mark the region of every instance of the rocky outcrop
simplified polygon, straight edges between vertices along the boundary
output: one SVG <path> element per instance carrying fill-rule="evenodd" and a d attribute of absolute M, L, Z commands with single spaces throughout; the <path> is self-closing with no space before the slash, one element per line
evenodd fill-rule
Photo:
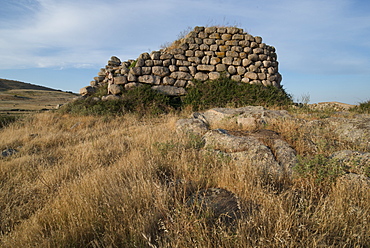
<path fill-rule="evenodd" d="M 215 108 L 199 113 L 194 113 L 187 119 L 177 120 L 177 131 L 199 135 L 204 141 L 203 149 L 228 156 L 239 166 L 251 166 L 261 173 L 276 179 L 293 176 L 293 169 L 297 164 L 296 152 L 288 142 L 279 134 L 271 130 L 266 129 L 266 124 L 273 123 L 278 120 L 295 123 L 305 140 L 303 142 L 311 154 L 315 154 L 320 144 L 316 144 L 313 140 L 322 141 L 320 129 L 332 133 L 340 138 L 340 142 L 350 143 L 366 151 L 369 151 L 369 120 L 367 115 L 360 115 L 349 118 L 343 118 L 333 117 L 321 120 L 306 120 L 292 117 L 286 110 L 267 110 L 260 106 L 248 106 L 240 108 Z M 340 166 L 343 173 L 359 175 L 368 178 L 370 170 L 370 154 L 366 152 L 341 150 L 332 154 L 329 158 Z M 350 178 L 358 178 L 355 176 L 344 176 Z M 221 125 L 223 129 L 218 128 Z"/>
<path fill-rule="evenodd" d="M 295 150 L 275 132 L 268 130 L 240 131 L 230 131 L 223 129 L 209 129 L 213 126 L 222 124 L 223 126 L 238 124 L 241 129 L 253 129 L 260 123 L 268 123 L 270 120 L 280 118 L 289 118 L 290 116 L 286 111 L 276 110 L 267 110 L 260 106 L 248 106 L 241 108 L 234 109 L 226 108 L 216 108 L 208 110 L 202 113 L 193 113 L 190 118 L 178 120 L 177 125 L 177 131 L 182 132 L 191 133 L 201 135 L 204 141 L 204 149 L 222 153 L 236 161 L 237 164 L 243 166 L 254 166 L 260 173 L 269 175 L 276 179 L 286 176 L 291 176 L 293 172 L 292 169 L 297 163 Z"/>
<path fill-rule="evenodd" d="M 90 84 L 94 88 L 101 87 L 107 84 L 109 80 L 108 76 L 111 72 L 113 76 L 113 82 L 126 88 L 128 84 L 137 86 L 143 84 L 147 84 L 152 85 L 154 90 L 158 90 L 166 94 L 178 96 L 186 94 L 186 88 L 192 85 L 192 80 L 197 80 L 204 81 L 209 79 L 214 80 L 223 76 L 228 77 L 236 81 L 253 84 L 261 84 L 267 86 L 272 85 L 280 88 L 281 76 L 278 71 L 278 63 L 275 48 L 262 42 L 262 38 L 257 36 L 255 37 L 236 27 L 196 27 L 184 37 L 176 41 L 168 47 L 159 51 L 154 51 L 150 53 L 143 53 L 135 60 L 122 61 L 113 55 L 104 69 L 103 67 L 98 74 Z M 83 95 L 89 95 L 92 91 L 85 88 L 79 92 Z"/>

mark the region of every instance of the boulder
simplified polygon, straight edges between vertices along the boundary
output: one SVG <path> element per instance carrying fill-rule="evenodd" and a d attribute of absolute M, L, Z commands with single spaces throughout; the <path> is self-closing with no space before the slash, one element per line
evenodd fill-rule
<path fill-rule="evenodd" d="M 109 92 L 114 95 L 118 95 L 122 93 L 122 89 L 120 85 L 116 84 L 110 84 L 112 85 L 108 85 L 108 92 Z"/>
<path fill-rule="evenodd" d="M 202 113 L 210 124 L 210 125 L 225 124 L 229 123 L 230 125 L 237 124 L 242 127 L 249 127 L 249 125 L 264 124 L 268 123 L 271 119 L 282 118 L 291 118 L 287 111 L 283 110 L 267 110 L 260 106 L 247 106 L 245 107 L 237 108 L 233 109 L 229 108 L 214 108 L 206 111 Z"/>
<path fill-rule="evenodd" d="M 80 95 L 84 96 L 88 96 L 93 95 L 96 91 L 96 87 L 91 86 L 87 86 L 80 89 Z"/>
<path fill-rule="evenodd" d="M 169 68 L 161 66 L 153 66 L 152 69 L 152 73 L 155 75 L 162 77 L 168 76 L 170 73 L 170 72 Z"/>
<path fill-rule="evenodd" d="M 281 165 L 276 161 L 274 156 L 271 150 L 265 145 L 257 139 L 251 136 L 244 136 L 242 137 L 231 135 L 225 130 L 217 129 L 219 130 L 212 130 L 206 133 L 203 137 L 205 141 L 205 145 L 204 148 L 222 152 L 229 156 L 235 160 L 237 164 L 242 166 L 249 165 L 255 167 L 258 172 L 264 174 L 270 175 L 274 178 L 279 178 L 285 175 L 285 165 Z M 291 172 L 287 173 L 291 175 Z"/>
<path fill-rule="evenodd" d="M 205 134 L 208 130 L 208 125 L 200 119 L 194 118 L 189 118 L 187 119 L 181 119 L 176 122 L 176 131 L 182 133 L 188 133 L 192 134 L 201 135 Z"/>
<path fill-rule="evenodd" d="M 12 148 L 7 148 L 9 149 L 6 149 L 1 152 L 1 156 L 4 157 L 12 156 L 13 155 L 19 152 L 17 150 Z"/>
<path fill-rule="evenodd" d="M 370 153 L 366 152 L 353 151 L 349 150 L 341 150 L 343 151 L 334 152 L 336 153 L 332 154 L 330 158 L 336 160 L 345 172 L 350 173 L 362 174 L 364 175 L 369 172 L 370 172 Z"/>
<path fill-rule="evenodd" d="M 343 141 L 350 142 L 356 144 L 365 149 L 370 149 L 370 116 L 357 116 L 357 118 L 350 119 L 344 118 L 330 118 L 328 121 L 335 131 L 334 131 Z"/>
<path fill-rule="evenodd" d="M 370 188 L 370 178 L 364 175 L 352 173 L 349 173 L 342 176 L 337 179 L 337 183 L 338 185 L 344 187 L 349 189 L 347 190 L 355 190 L 360 188 L 365 190 L 369 190 Z"/>

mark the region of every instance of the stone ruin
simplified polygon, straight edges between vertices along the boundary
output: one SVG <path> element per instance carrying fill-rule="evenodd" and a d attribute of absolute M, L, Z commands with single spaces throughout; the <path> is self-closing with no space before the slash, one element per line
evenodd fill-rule
<path fill-rule="evenodd" d="M 152 89 L 171 96 L 180 96 L 186 94 L 186 88 L 192 86 L 194 79 L 202 81 L 215 80 L 223 76 L 239 82 L 279 87 L 282 78 L 278 71 L 277 55 L 274 47 L 263 43 L 261 37 L 251 35 L 236 27 L 201 27 L 197 26 L 183 38 L 172 43 L 169 47 L 149 53 L 143 53 L 135 60 L 122 61 L 113 55 L 107 65 L 98 72 L 98 76 L 88 86 L 81 89 L 80 94 L 84 96 L 92 95 L 100 87 L 108 85 L 108 93 L 116 97 L 121 95 L 123 91 L 146 84 L 151 85 Z"/>

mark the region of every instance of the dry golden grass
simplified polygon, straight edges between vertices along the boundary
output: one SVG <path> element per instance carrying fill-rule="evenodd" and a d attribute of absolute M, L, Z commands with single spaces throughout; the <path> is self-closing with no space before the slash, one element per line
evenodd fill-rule
<path fill-rule="evenodd" d="M 126 115 L 122 117 L 78 117 L 48 113 L 41 113 L 15 123 L 0 131 L 0 149 L 15 148 L 19 150 L 17 154 L 0 160 L 0 247 L 155 247 L 247 247 L 368 247 L 370 243 L 370 190 L 338 184 L 322 185 L 310 177 L 300 177 L 285 180 L 278 190 L 264 183 L 253 168 L 238 166 L 226 158 L 205 153 L 199 149 L 199 139 L 176 134 L 174 126 L 177 116 L 148 117 L 140 118 L 134 115 Z M 209 226 L 204 216 L 198 216 L 185 203 L 187 196 L 197 190 L 209 187 L 220 187 L 231 191 L 239 196 L 245 214 L 235 227 L 229 229 L 223 225 Z M 277 122 L 270 126 L 299 149 L 301 137 L 295 123 Z"/>

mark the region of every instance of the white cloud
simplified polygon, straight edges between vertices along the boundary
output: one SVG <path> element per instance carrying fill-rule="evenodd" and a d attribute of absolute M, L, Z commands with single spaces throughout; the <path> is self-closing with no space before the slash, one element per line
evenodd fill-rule
<path fill-rule="evenodd" d="M 251 34 L 263 36 L 265 42 L 277 48 L 278 58 L 283 69 L 307 73 L 342 73 L 347 71 L 351 73 L 369 73 L 368 66 L 369 62 L 370 16 L 356 12 L 358 7 L 349 0 L 299 0 L 230 1 L 192 0 L 188 1 L 164 0 L 153 1 L 149 0 L 124 1 L 114 0 L 108 1 L 90 0 L 20 0 L 18 7 L 23 5 L 30 15 L 15 16 L 5 21 L 12 24 L 9 29 L 0 24 L 0 68 L 31 67 L 74 67 L 103 66 L 112 54 L 124 59 L 134 58 L 142 52 L 159 49 L 161 44 L 175 40 L 178 33 L 189 26 L 202 25 L 231 25 L 238 24 Z M 361 1 L 355 1 L 357 5 Z"/>

